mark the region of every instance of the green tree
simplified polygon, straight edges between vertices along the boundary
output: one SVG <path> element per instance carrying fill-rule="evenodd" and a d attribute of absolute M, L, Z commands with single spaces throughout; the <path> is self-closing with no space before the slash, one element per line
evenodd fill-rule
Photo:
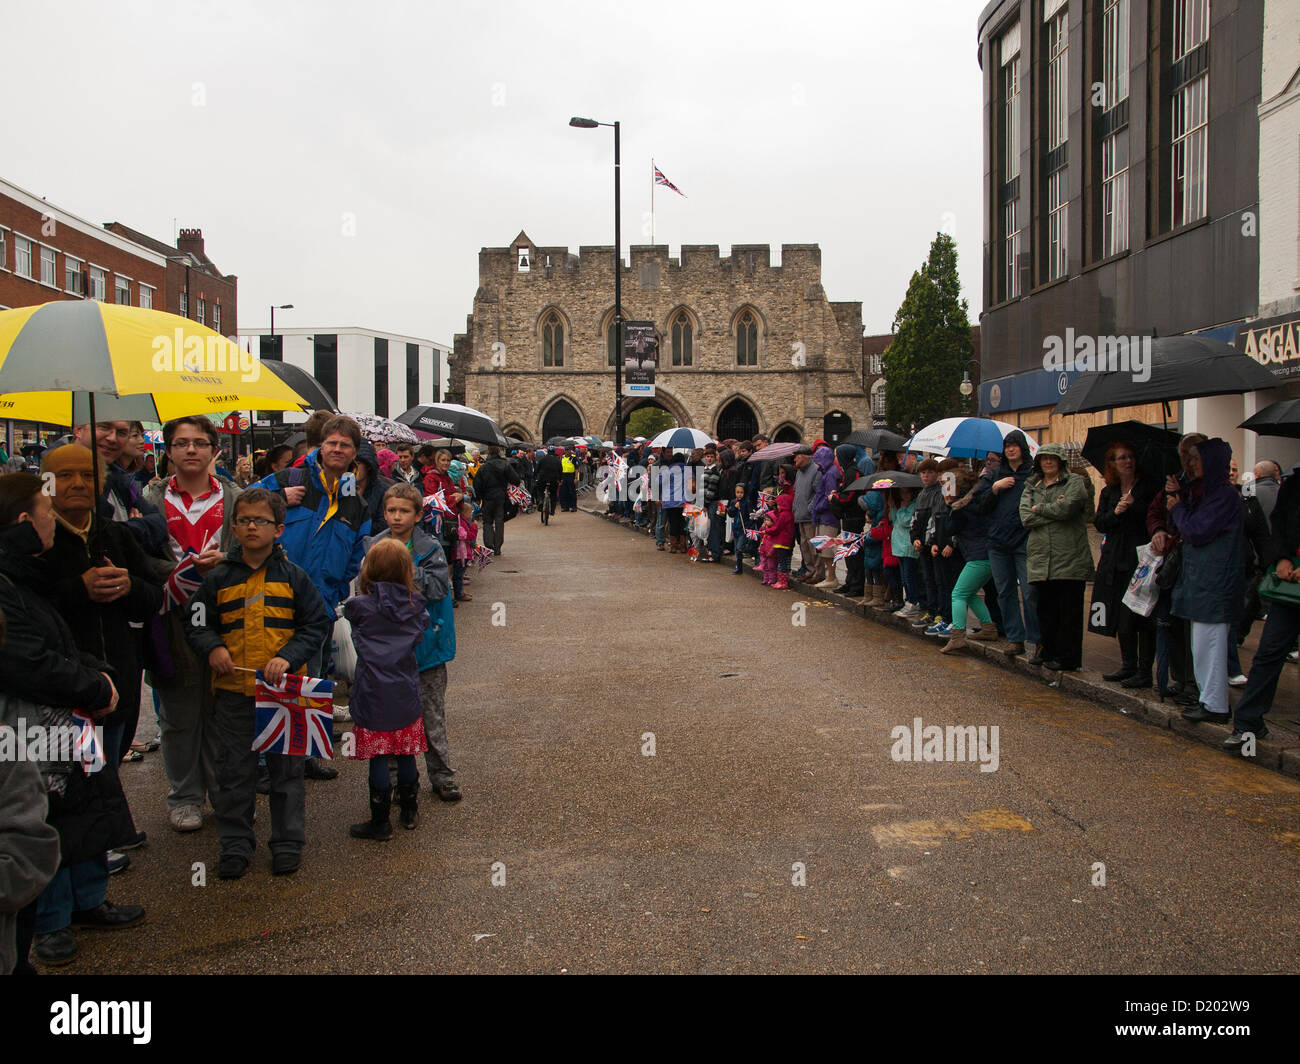
<path fill-rule="evenodd" d="M 643 436 L 651 437 L 668 428 L 676 426 L 675 420 L 667 411 L 655 406 L 645 405 L 636 409 L 626 420 L 625 433 L 627 437 Z"/>
<path fill-rule="evenodd" d="M 886 383 L 887 418 L 894 430 L 907 437 L 913 424 L 919 429 L 934 421 L 962 414 L 959 384 L 973 354 L 967 301 L 961 298 L 955 244 L 950 236 L 939 232 L 931 245 L 927 262 L 913 276 L 894 323 L 894 339 L 882 357 Z"/>

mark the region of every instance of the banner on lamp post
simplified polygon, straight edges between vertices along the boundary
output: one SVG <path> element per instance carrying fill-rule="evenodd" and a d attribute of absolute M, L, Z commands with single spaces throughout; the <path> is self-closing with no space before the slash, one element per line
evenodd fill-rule
<path fill-rule="evenodd" d="M 624 339 L 623 351 L 624 365 L 624 381 L 623 394 L 627 396 L 655 397 L 655 377 L 659 355 L 659 343 L 654 323 L 649 321 L 629 321 L 623 323 Z"/>

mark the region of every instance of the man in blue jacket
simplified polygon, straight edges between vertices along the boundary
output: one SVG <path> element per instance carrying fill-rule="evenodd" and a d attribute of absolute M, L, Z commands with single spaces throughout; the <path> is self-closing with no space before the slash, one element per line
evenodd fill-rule
<path fill-rule="evenodd" d="M 1034 663 L 1041 664 L 1041 640 L 1036 609 L 1036 589 L 1027 581 L 1026 544 L 1028 533 L 1020 522 L 1019 504 L 1026 480 L 1033 471 L 1027 439 L 1019 429 L 1006 434 L 1000 466 L 986 468 L 972 503 L 979 512 L 989 516 L 988 554 L 1006 637 L 1010 644 L 1004 651 L 1010 655 L 1024 653 L 1026 640 L 1036 645 Z M 1018 585 L 1022 592 L 1024 608 L 1023 619 L 1017 589 Z"/>
<path fill-rule="evenodd" d="M 358 490 L 355 475 L 348 472 L 361 446 L 359 425 L 347 416 L 336 416 L 323 426 L 321 447 L 306 456 L 302 466 L 286 468 L 265 478 L 259 486 L 283 493 L 287 507 L 284 532 L 279 541 L 291 561 L 306 571 L 323 599 L 330 619 L 330 628 L 317 655 L 306 663 L 311 676 L 325 677 L 338 605 L 349 596 L 349 585 L 358 572 L 364 553 L 364 542 L 371 530 L 370 511 Z M 313 759 L 307 759 L 306 778 L 333 779 L 337 771 Z"/>

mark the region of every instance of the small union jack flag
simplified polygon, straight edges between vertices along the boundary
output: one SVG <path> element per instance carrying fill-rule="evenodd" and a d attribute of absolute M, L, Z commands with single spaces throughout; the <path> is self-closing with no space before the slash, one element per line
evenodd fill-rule
<path fill-rule="evenodd" d="M 73 710 L 71 714 L 74 726 L 79 730 L 73 746 L 73 756 L 81 765 L 85 774 L 90 775 L 105 767 L 106 762 L 102 739 L 102 727 L 97 727 L 90 717 L 78 710 Z"/>
<path fill-rule="evenodd" d="M 273 686 L 266 681 L 262 671 L 257 670 L 255 687 L 256 709 L 255 734 L 251 749 L 295 756 L 332 757 L 334 681 L 298 675 L 287 674 L 279 685 Z"/>
<path fill-rule="evenodd" d="M 480 544 L 475 544 L 473 551 L 473 560 L 477 562 L 478 568 L 481 571 L 485 566 L 489 564 L 494 554 L 492 550 Z"/>
<path fill-rule="evenodd" d="M 653 169 L 654 173 L 654 184 L 661 186 L 666 187 L 682 196 L 686 198 L 684 193 L 665 177 L 658 167 L 654 165 Z"/>
<path fill-rule="evenodd" d="M 526 489 L 516 485 L 511 485 L 507 486 L 508 499 L 520 507 L 526 507 L 530 505 L 532 500 L 530 495 Z"/>
<path fill-rule="evenodd" d="M 830 545 L 836 548 L 834 557 L 836 561 L 842 560 L 856 553 L 861 549 L 863 542 L 863 536 L 852 532 L 844 532 L 835 536 L 814 536 L 809 539 L 809 544 L 814 550 L 819 551 Z"/>
<path fill-rule="evenodd" d="M 761 538 L 762 534 L 762 530 L 754 528 L 746 528 L 745 531 L 746 537 L 751 540 L 757 540 Z"/>
<path fill-rule="evenodd" d="M 202 584 L 203 578 L 196 564 L 197 555 L 192 549 L 187 551 L 181 561 L 166 579 L 163 586 L 163 600 L 158 613 L 165 615 L 174 607 L 186 604 L 194 595 Z"/>

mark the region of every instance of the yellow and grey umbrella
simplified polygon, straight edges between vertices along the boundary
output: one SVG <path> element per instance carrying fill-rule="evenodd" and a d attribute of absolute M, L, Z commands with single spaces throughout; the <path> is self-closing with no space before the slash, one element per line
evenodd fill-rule
<path fill-rule="evenodd" d="M 262 364 L 258 358 L 208 327 L 162 311 L 88 301 L 59 301 L 0 312 L 0 416 L 70 426 L 96 420 L 166 421 L 176 417 L 231 409 L 300 410 L 311 405 Z"/>

